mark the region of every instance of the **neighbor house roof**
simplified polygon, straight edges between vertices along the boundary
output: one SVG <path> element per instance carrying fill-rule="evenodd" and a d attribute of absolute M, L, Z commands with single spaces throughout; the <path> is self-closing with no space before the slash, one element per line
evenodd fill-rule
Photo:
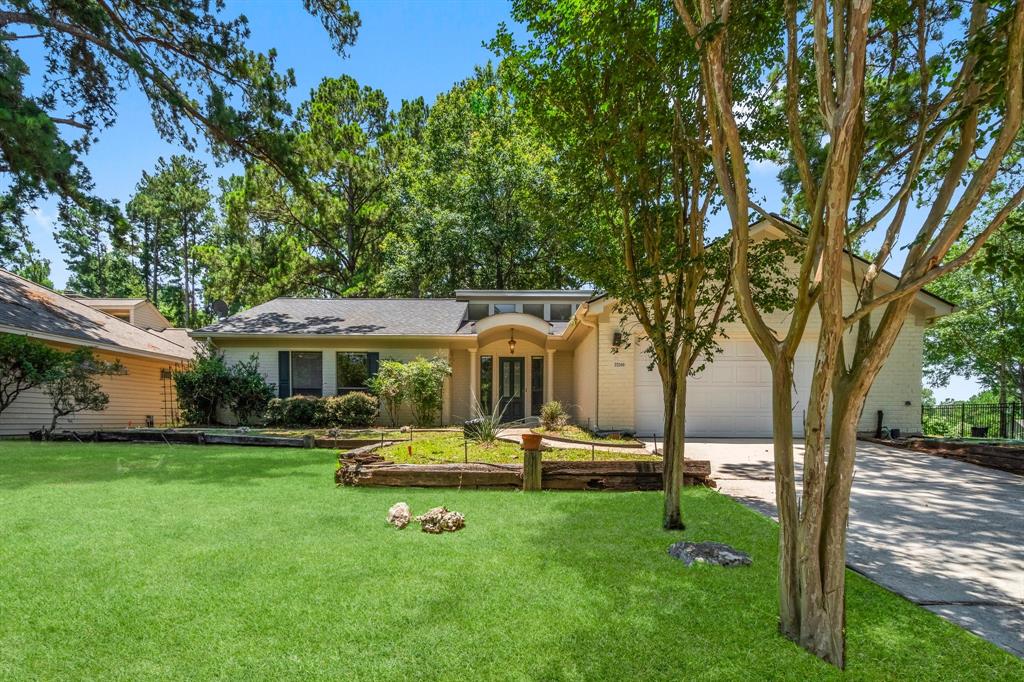
<path fill-rule="evenodd" d="M 467 304 L 453 299 L 324 299 L 278 298 L 233 315 L 215 324 L 190 332 L 193 337 L 228 335 L 327 335 L 424 336 L 444 336 L 458 333 L 466 311 Z"/>
<path fill-rule="evenodd" d="M 72 298 L 64 296 L 0 268 L 0 331 L 24 334 L 46 340 L 146 355 L 154 355 L 187 361 L 193 357 L 192 349 L 152 332 L 142 329 Z"/>

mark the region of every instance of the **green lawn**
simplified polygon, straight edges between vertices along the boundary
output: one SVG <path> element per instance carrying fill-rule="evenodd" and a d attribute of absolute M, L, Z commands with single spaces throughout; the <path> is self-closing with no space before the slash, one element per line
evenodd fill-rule
<path fill-rule="evenodd" d="M 475 492 L 450 490 L 336 489 L 333 484 L 334 456 L 330 451 L 216 447 L 0 442 L 0 679 L 43 679 L 598 679 L 1023 679 L 1024 664 L 966 632 L 852 574 L 848 607 L 849 667 L 845 677 L 780 637 L 775 628 L 775 531 L 772 523 L 711 490 L 688 488 L 683 496 L 686 533 L 666 533 L 659 528 L 661 502 L 659 494 Z M 750 569 L 685 568 L 667 556 L 666 546 L 678 537 L 723 540 L 751 552 L 756 564 Z M 384 524 L 385 510 L 397 500 L 407 500 L 416 512 L 441 503 L 466 514 L 468 528 L 454 535 L 430 536 L 411 528 L 399 532 Z"/>
<path fill-rule="evenodd" d="M 461 432 L 414 432 L 412 440 L 404 440 L 376 451 L 388 459 L 400 463 L 419 463 L 462 462 L 468 457 L 468 461 L 496 463 L 516 463 L 522 461 L 522 451 L 519 444 L 505 441 L 498 441 L 492 444 L 483 444 L 465 441 Z M 657 461 L 658 457 L 641 450 L 634 452 L 627 451 L 605 452 L 598 450 L 551 447 L 544 452 L 544 459 L 573 460 L 608 459 L 617 460 L 632 459 L 650 461 Z M 408 434 L 402 434 L 402 439 L 408 439 Z M 465 449 L 468 444 L 468 455 Z"/>

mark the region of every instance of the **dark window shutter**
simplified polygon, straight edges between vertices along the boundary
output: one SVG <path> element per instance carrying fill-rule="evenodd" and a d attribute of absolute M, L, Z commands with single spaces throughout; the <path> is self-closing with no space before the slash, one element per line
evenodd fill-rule
<path fill-rule="evenodd" d="M 367 353 L 368 359 L 368 368 L 369 376 L 372 377 L 376 375 L 379 369 L 379 353 L 375 352 Z"/>
<path fill-rule="evenodd" d="M 286 398 L 290 396 L 290 351 L 279 351 L 278 355 L 279 363 L 278 388 L 278 394 L 280 398 Z"/>

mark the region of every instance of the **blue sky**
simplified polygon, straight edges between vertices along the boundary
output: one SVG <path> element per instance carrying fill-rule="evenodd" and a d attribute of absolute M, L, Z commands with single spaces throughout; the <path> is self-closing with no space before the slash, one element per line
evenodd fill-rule
<path fill-rule="evenodd" d="M 509 3 L 499 0 L 473 0 L 369 1 L 351 0 L 363 22 L 356 42 L 345 59 L 334 53 L 318 20 L 306 14 L 298 0 L 229 0 L 228 13 L 243 13 L 250 19 L 252 47 L 261 51 L 276 47 L 280 67 L 294 69 L 298 86 L 291 93 L 296 105 L 325 77 L 349 74 L 362 84 L 381 89 L 396 109 L 401 100 L 422 96 L 429 102 L 456 82 L 471 75 L 474 65 L 485 63 L 492 55 L 482 44 L 493 37 L 500 22 L 511 24 Z M 183 152 L 179 145 L 162 141 L 154 130 L 145 98 L 132 89 L 120 95 L 117 124 L 104 131 L 86 159 L 100 196 L 127 202 L 143 170 L 152 169 L 159 157 Z M 32 241 L 50 262 L 54 284 L 61 289 L 69 276 L 53 239 L 55 203 L 40 204 L 29 220 Z M 768 164 L 752 168 L 752 182 L 768 207 L 780 207 L 780 193 L 775 180 L 776 169 Z M 978 390 L 973 382 L 955 379 L 948 388 L 935 391 L 941 397 L 966 398 Z M 195 155 L 207 161 L 214 177 L 238 171 L 238 166 L 216 167 L 202 148 Z M 725 231 L 725 215 L 713 219 L 713 232 Z M 23 54 L 30 66 L 41 65 L 42 55 Z M 888 266 L 894 270 L 902 264 L 897 260 Z"/>

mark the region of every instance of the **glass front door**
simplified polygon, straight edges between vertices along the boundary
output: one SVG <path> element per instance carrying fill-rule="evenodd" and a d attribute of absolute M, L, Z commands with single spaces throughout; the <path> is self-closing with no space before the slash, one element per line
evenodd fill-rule
<path fill-rule="evenodd" d="M 524 419 L 525 362 L 523 357 L 504 357 L 499 359 L 499 398 L 503 411 L 503 421 L 512 421 Z"/>

